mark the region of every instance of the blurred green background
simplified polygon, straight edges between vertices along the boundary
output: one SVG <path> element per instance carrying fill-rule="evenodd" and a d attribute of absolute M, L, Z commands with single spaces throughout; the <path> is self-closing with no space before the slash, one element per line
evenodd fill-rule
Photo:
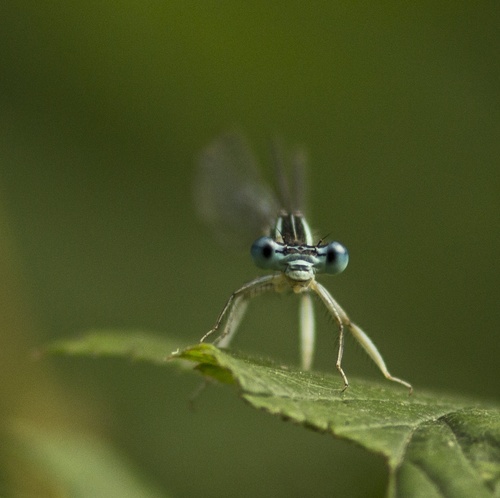
<path fill-rule="evenodd" d="M 190 411 L 187 400 L 200 380 L 161 368 L 119 360 L 50 358 L 34 361 L 32 351 L 53 339 L 73 336 L 92 327 L 154 330 L 193 344 L 210 327 L 232 290 L 258 274 L 247 253 L 223 249 L 197 218 L 190 193 L 197 153 L 216 135 L 236 126 L 245 131 L 266 167 L 268 139 L 277 133 L 306 147 L 310 155 L 309 219 L 320 231 L 350 248 L 350 266 L 342 276 L 322 280 L 354 319 L 374 338 L 392 372 L 421 387 L 498 400 L 499 359 L 499 110 L 499 2 L 383 2 L 214 2 L 3 2 L 0 11 L 0 230 L 1 347 L 0 352 L 2 439 L 1 495 L 10 496 L 91 496 L 71 481 L 69 471 L 48 472 L 45 441 L 95 441 L 107 447 L 143 483 L 151 483 L 160 496 L 383 496 L 387 479 L 383 461 L 343 442 L 302 429 L 248 408 L 227 388 L 210 388 Z M 274 297 L 254 301 L 233 347 L 293 364 L 299 363 L 295 298 Z M 331 322 L 319 311 L 317 369 L 333 371 L 335 339 Z M 384 379 L 352 340 L 347 342 L 344 367 L 348 375 Z M 77 442 L 67 455 L 55 449 L 55 457 L 79 469 L 82 447 Z M 114 482 L 113 470 L 101 476 Z M 117 497 L 125 493 L 112 486 Z"/>

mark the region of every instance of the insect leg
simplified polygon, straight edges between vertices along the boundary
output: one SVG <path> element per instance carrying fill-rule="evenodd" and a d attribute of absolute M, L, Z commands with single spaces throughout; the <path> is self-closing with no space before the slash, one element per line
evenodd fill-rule
<path fill-rule="evenodd" d="M 214 326 L 201 338 L 200 342 L 202 342 L 208 337 L 214 333 L 219 329 L 222 322 L 227 314 L 227 319 L 226 324 L 220 336 L 215 342 L 223 347 L 227 346 L 232 338 L 242 318 L 248 304 L 250 298 L 263 292 L 275 289 L 275 275 L 271 274 L 257 278 L 249 282 L 239 289 L 232 293 L 218 317 Z"/>
<path fill-rule="evenodd" d="M 301 365 L 303 370 L 310 370 L 312 364 L 315 342 L 315 319 L 312 298 L 310 293 L 306 292 L 301 294 L 299 312 L 300 325 Z"/>
<path fill-rule="evenodd" d="M 339 346 L 336 367 L 342 377 L 344 384 L 343 390 L 347 389 L 349 383 L 346 375 L 341 366 L 344 346 L 344 321 L 349 319 L 335 301 L 329 292 L 322 285 L 315 281 L 311 282 L 311 289 L 317 293 L 327 308 L 327 309 L 336 321 L 339 328 Z"/>
<path fill-rule="evenodd" d="M 401 379 L 391 375 L 383 359 L 376 346 L 363 330 L 353 323 L 349 322 L 348 326 L 352 334 L 379 368 L 385 377 L 387 379 L 401 384 L 409 389 L 409 394 L 412 394 L 413 388 L 409 383 Z"/>
<path fill-rule="evenodd" d="M 409 395 L 413 390 L 412 385 L 401 379 L 391 375 L 380 353 L 375 345 L 365 332 L 350 320 L 346 313 L 325 288 L 317 282 L 313 282 L 315 287 L 311 286 L 318 294 L 328 309 L 335 318 L 339 317 L 342 323 L 347 326 L 355 338 L 378 367 L 386 379 L 396 382 L 401 384 L 409 389 Z M 339 369 L 339 361 L 341 358 L 340 350 L 343 346 L 342 341 L 339 348 L 339 355 L 337 367 Z"/>
<path fill-rule="evenodd" d="M 219 336 L 213 343 L 219 347 L 224 348 L 228 347 L 245 313 L 249 303 L 249 297 L 244 295 L 239 295 L 234 298 L 231 308 L 228 312 L 226 321 L 223 330 Z"/>

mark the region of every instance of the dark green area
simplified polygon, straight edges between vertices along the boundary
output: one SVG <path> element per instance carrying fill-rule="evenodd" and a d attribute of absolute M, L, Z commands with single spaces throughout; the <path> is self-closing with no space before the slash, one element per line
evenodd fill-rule
<path fill-rule="evenodd" d="M 181 360 L 193 361 L 204 375 L 225 383 L 237 385 L 240 396 L 252 406 L 310 429 L 330 434 L 355 443 L 369 451 L 383 456 L 387 463 L 389 474 L 389 496 L 401 498 L 437 496 L 443 497 L 497 496 L 500 489 L 500 412 L 497 408 L 469 400 L 426 391 L 410 396 L 397 386 L 354 379 L 350 388 L 345 392 L 339 375 L 303 372 L 286 366 L 279 366 L 267 360 L 253 358 L 237 353 L 220 350 L 209 344 L 199 344 L 183 350 L 177 349 L 166 357 L 175 365 Z M 96 331 L 75 340 L 58 341 L 47 347 L 46 352 L 58 354 L 128 357 L 158 363 L 159 353 L 172 350 L 176 342 L 145 333 Z"/>
<path fill-rule="evenodd" d="M 209 329 L 231 291 L 258 274 L 247 252 L 222 248 L 195 216 L 191 190 L 196 155 L 214 136 L 236 126 L 248 135 L 269 177 L 268 140 L 277 134 L 309 151 L 309 218 L 318 235 L 342 241 L 350 250 L 350 265 L 341 276 L 321 279 L 352 317 L 374 339 L 392 373 L 413 382 L 418 397 L 423 388 L 486 399 L 498 398 L 499 359 L 499 199 L 500 115 L 498 62 L 500 9 L 496 2 L 392 4 L 304 2 L 59 2 L 7 2 L 0 7 L 0 322 L 1 425 L 11 438 L 23 426 L 45 438 L 47 434 L 87 434 L 104 455 L 121 455 L 137 476 L 133 483 L 148 482 L 172 496 L 219 496 L 221 488 L 234 496 L 332 496 L 383 496 L 388 483 L 383 460 L 348 444 L 275 420 L 236 402 L 228 390 L 212 388 L 202 394 L 192 413 L 187 402 L 198 381 L 142 362 L 70 357 L 33 361 L 32 350 L 55 339 L 76 337 L 84 329 L 160 330 L 193 344 Z M 298 365 L 297 303 L 293 296 L 255 300 L 233 345 L 239 350 L 264 355 L 283 365 Z M 1 493 L 54 496 L 54 485 L 37 461 L 16 457 L 2 444 Z M 334 374 L 335 327 L 319 311 L 316 370 Z M 347 341 L 344 365 L 347 376 L 379 379 L 380 375 L 352 341 Z M 490 458 L 490 449 L 471 443 L 464 458 L 480 466 Z M 447 420 L 448 427 L 434 428 L 436 441 L 461 428 Z M 424 486 L 419 467 L 400 470 Z M 430 449 L 415 447 L 415 462 Z"/>

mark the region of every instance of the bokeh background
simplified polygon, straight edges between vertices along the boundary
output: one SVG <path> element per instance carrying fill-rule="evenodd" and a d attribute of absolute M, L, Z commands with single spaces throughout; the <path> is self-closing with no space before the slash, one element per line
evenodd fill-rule
<path fill-rule="evenodd" d="M 200 379 L 161 368 L 122 360 L 34 357 L 33 351 L 56 338 L 73 337 L 90 328 L 145 329 L 195 343 L 211 325 L 231 291 L 257 274 L 247 252 L 223 248 L 196 216 L 191 191 L 197 153 L 215 136 L 235 126 L 245 131 L 266 168 L 269 138 L 278 134 L 309 151 L 309 217 L 314 227 L 349 246 L 351 261 L 344 275 L 322 280 L 351 315 L 376 341 L 392 372 L 423 388 L 497 400 L 500 371 L 499 312 L 499 31 L 499 2 L 384 2 L 256 2 L 233 1 L 3 2 L 0 8 L 0 354 L 2 437 L 1 495 L 9 496 L 91 496 L 84 482 L 109 480 L 108 496 L 138 495 L 151 484 L 159 496 L 383 496 L 387 478 L 383 461 L 341 441 L 303 429 L 250 409 L 227 388 L 208 389 L 190 411 L 188 400 Z M 254 302 L 233 346 L 293 364 L 299 363 L 295 298 L 271 297 Z M 317 369 L 333 371 L 335 341 L 332 323 L 319 311 Z M 348 341 L 344 365 L 349 376 L 382 377 L 353 341 Z M 103 449 L 105 463 L 83 478 L 86 444 Z M 123 464 L 134 477 L 132 485 L 116 470 Z"/>

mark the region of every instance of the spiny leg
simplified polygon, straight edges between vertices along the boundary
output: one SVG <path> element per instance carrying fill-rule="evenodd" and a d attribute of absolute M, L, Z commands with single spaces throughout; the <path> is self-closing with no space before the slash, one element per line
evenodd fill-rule
<path fill-rule="evenodd" d="M 382 357 L 375 345 L 367 335 L 367 334 L 351 321 L 345 312 L 323 285 L 314 281 L 311 287 L 320 297 L 330 312 L 340 324 L 345 324 L 349 329 L 355 338 L 378 367 L 381 371 L 386 379 L 396 382 L 401 384 L 409 389 L 409 395 L 413 392 L 412 386 L 407 382 L 390 374 Z M 339 346 L 339 353 L 337 361 L 337 367 L 343 376 L 345 385 L 345 389 L 348 385 L 347 381 L 341 367 L 341 362 L 343 347 L 343 339 L 342 326 L 339 325 L 340 329 Z"/>
<path fill-rule="evenodd" d="M 355 324 L 349 321 L 348 326 L 352 334 L 379 368 L 385 377 L 387 379 L 401 384 L 409 389 L 410 396 L 414 390 L 411 384 L 401 379 L 391 375 L 381 355 L 375 345 L 365 332 Z"/>
<path fill-rule="evenodd" d="M 344 388 L 343 386 L 342 392 L 348 388 L 349 384 L 347 377 L 341 365 L 343 355 L 344 347 L 344 324 L 342 319 L 337 309 L 334 307 L 329 310 L 334 317 L 338 324 L 339 330 L 339 341 L 338 354 L 336 363 L 336 367 L 342 378 L 344 383 Z"/>
<path fill-rule="evenodd" d="M 314 312 L 311 294 L 307 292 L 300 295 L 299 315 L 300 325 L 301 366 L 303 370 L 310 370 L 312 365 L 315 341 L 315 321 Z"/>
<path fill-rule="evenodd" d="M 345 373 L 342 368 L 341 363 L 343 354 L 344 344 L 344 326 L 341 320 L 338 321 L 339 329 L 339 346 L 336 367 L 342 377 L 344 384 L 342 391 L 344 391 L 348 388 L 349 384 L 347 377 Z"/>
<path fill-rule="evenodd" d="M 249 302 L 249 298 L 244 295 L 236 296 L 233 301 L 232 306 L 228 312 L 226 322 L 222 332 L 213 343 L 221 348 L 227 348 L 229 345 L 231 340 L 234 336 L 248 306 Z"/>
<path fill-rule="evenodd" d="M 229 309 L 228 316 L 223 331 L 220 335 L 213 343 L 220 348 L 224 348 L 228 347 L 230 342 L 236 331 L 238 326 L 242 319 L 248 305 L 248 299 L 244 300 L 244 296 L 240 295 L 232 299 L 232 305 Z M 192 410 L 194 410 L 194 404 L 196 400 L 208 385 L 208 379 L 206 376 L 201 384 L 192 394 L 189 399 L 189 404 Z M 202 342 L 208 334 L 205 335 L 200 342 Z"/>
<path fill-rule="evenodd" d="M 337 323 L 339 328 L 339 344 L 336 367 L 342 378 L 344 383 L 343 392 L 348 388 L 349 384 L 347 377 L 341 366 L 344 346 L 344 316 L 342 316 L 342 310 L 336 306 L 335 302 L 327 290 L 322 285 L 315 281 L 313 281 L 309 287 L 315 292 L 316 292 L 327 308 L 327 309 L 333 317 Z"/>
<path fill-rule="evenodd" d="M 213 328 L 208 331 L 199 341 L 204 343 L 205 339 L 217 331 L 226 315 L 228 313 L 228 318 L 222 334 L 215 342 L 222 347 L 227 346 L 234 335 L 246 309 L 248 299 L 254 296 L 267 291 L 276 290 L 276 275 L 267 275 L 253 280 L 234 292 L 233 292 L 219 315 Z"/>

